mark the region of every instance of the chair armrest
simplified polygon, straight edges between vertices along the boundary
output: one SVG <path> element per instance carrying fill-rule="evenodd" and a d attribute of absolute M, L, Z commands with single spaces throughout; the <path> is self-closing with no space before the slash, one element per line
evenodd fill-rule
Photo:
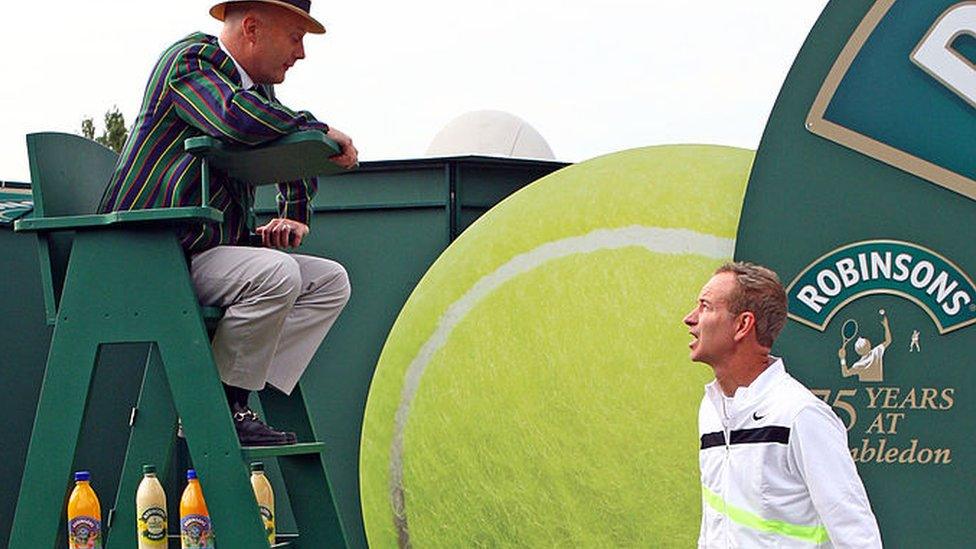
<path fill-rule="evenodd" d="M 219 223 L 223 221 L 223 213 L 214 208 L 196 206 L 118 211 L 100 214 L 52 217 L 28 217 L 17 220 L 14 225 L 15 231 L 31 231 L 42 232 L 91 229 L 125 225 L 160 225 L 169 226 L 200 222 Z"/>
<path fill-rule="evenodd" d="M 251 185 L 264 185 L 284 182 L 316 176 L 330 175 L 346 171 L 328 159 L 342 152 L 336 143 L 319 130 L 307 130 L 291 134 L 262 145 L 251 147 L 230 145 L 215 138 L 207 136 L 188 138 L 184 144 L 185 151 L 205 159 L 210 165 L 223 171 L 231 177 Z"/>

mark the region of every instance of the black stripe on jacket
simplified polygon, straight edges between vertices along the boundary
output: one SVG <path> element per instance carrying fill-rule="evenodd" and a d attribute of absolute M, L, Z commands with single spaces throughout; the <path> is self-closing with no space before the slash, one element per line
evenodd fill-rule
<path fill-rule="evenodd" d="M 730 444 L 733 445 L 739 444 L 768 443 L 788 444 L 790 432 L 790 428 L 781 426 L 769 426 L 757 428 L 730 431 Z M 725 437 L 722 431 L 703 434 L 701 437 L 701 450 L 713 447 L 725 445 Z"/>

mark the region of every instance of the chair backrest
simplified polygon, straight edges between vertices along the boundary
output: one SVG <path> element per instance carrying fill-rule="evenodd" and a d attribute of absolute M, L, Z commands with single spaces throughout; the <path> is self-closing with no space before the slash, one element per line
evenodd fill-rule
<path fill-rule="evenodd" d="M 70 216 L 96 213 L 98 204 L 115 167 L 118 156 L 111 150 L 91 140 L 72 134 L 46 132 L 27 135 L 27 143 L 35 217 Z M 73 238 L 71 233 L 48 234 L 37 233 L 38 251 L 47 322 L 53 325 L 55 321 Z"/>
<path fill-rule="evenodd" d="M 27 135 L 27 144 L 36 217 L 64 216 L 96 213 L 98 203 L 117 163 L 118 156 L 111 150 L 89 139 L 70 134 L 47 132 Z"/>

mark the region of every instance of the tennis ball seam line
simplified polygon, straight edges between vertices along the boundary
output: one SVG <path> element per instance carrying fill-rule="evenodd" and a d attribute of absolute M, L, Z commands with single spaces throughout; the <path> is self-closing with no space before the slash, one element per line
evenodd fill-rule
<path fill-rule="evenodd" d="M 627 227 L 598 229 L 585 234 L 548 242 L 515 256 L 492 272 L 482 277 L 458 299 L 450 304 L 438 320 L 434 332 L 424 343 L 406 370 L 401 398 L 394 419 L 394 430 L 390 453 L 390 495 L 394 521 L 401 548 L 410 546 L 403 485 L 403 438 L 411 407 L 424 372 L 438 350 L 445 345 L 452 331 L 477 304 L 508 281 L 552 261 L 575 255 L 629 247 L 639 247 L 655 253 L 674 255 L 697 255 L 715 259 L 727 259 L 733 255 L 735 240 L 684 229 L 650 227 L 639 225 L 632 225 Z"/>

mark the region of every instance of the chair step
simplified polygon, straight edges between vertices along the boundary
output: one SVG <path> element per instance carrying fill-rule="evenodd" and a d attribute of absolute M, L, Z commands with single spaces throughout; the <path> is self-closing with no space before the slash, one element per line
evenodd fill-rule
<path fill-rule="evenodd" d="M 267 446 L 245 447 L 241 449 L 242 455 L 245 460 L 273 457 L 282 457 L 296 455 L 321 454 L 325 451 L 325 445 L 321 442 L 309 442 L 280 446 Z"/>

